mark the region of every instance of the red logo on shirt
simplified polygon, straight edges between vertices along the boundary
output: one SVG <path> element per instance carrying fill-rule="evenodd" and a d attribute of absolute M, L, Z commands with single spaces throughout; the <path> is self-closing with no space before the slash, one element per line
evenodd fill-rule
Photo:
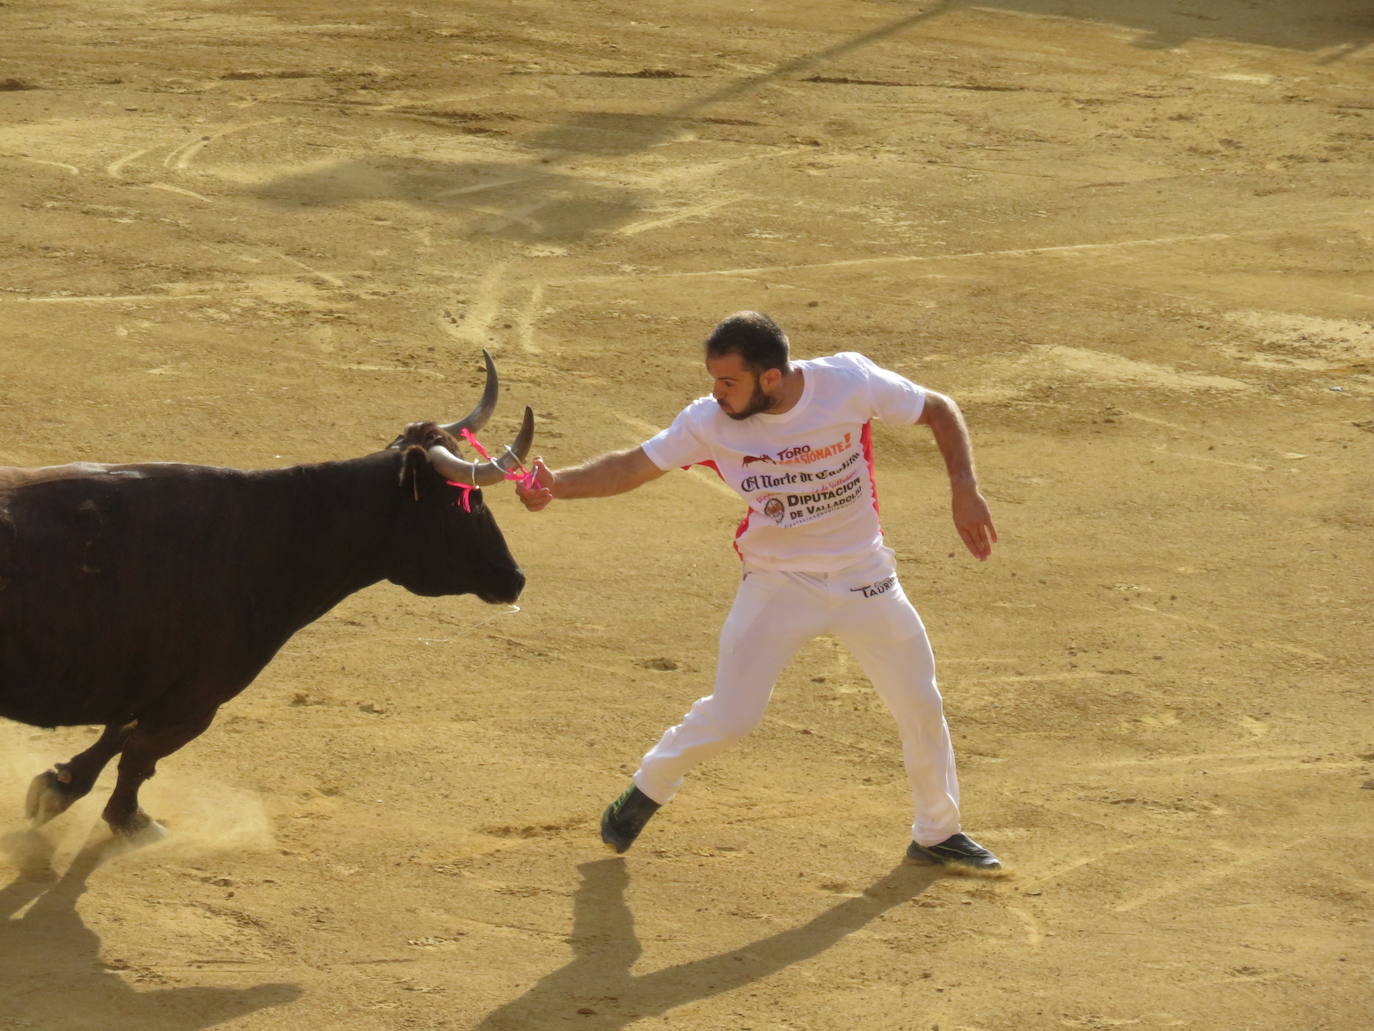
<path fill-rule="evenodd" d="M 816 447 L 805 444 L 785 449 L 778 454 L 778 462 L 789 465 L 802 464 L 809 464 L 838 455 L 849 448 L 852 438 L 850 433 L 846 432 L 843 440 L 826 446 Z"/>
<path fill-rule="evenodd" d="M 763 462 L 771 464 L 776 464 L 773 458 L 766 456 L 750 456 L 743 457 L 742 464 L 745 467 L 755 463 Z"/>

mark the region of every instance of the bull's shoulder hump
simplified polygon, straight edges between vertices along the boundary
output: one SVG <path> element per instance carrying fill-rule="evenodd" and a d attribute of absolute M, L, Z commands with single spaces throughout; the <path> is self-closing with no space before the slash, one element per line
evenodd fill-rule
<path fill-rule="evenodd" d="M 157 462 L 130 464 L 112 464 L 78 462 L 61 465 L 38 467 L 0 467 L 0 492 L 57 481 L 88 479 L 92 480 L 147 479 L 170 476 L 219 475 L 232 475 L 241 472 L 233 469 L 168 462 Z"/>
<path fill-rule="evenodd" d="M 60 465 L 37 467 L 0 467 L 0 490 L 4 490 L 60 480 L 80 479 L 100 475 L 115 467 L 94 463 L 79 462 Z"/>

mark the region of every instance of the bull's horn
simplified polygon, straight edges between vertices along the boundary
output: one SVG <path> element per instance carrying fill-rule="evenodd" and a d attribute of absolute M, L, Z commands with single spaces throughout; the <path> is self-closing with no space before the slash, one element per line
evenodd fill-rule
<path fill-rule="evenodd" d="M 486 371 L 486 382 L 482 396 L 478 404 L 466 417 L 453 423 L 442 425 L 442 429 L 455 436 L 460 436 L 463 429 L 476 433 L 486 424 L 495 408 L 499 393 L 499 383 L 493 360 L 489 352 L 483 348 Z"/>
<path fill-rule="evenodd" d="M 456 437 L 460 437 L 464 429 L 474 433 L 483 427 L 493 413 L 499 393 L 499 382 L 492 357 L 487 350 L 483 349 L 486 371 L 486 381 L 481 399 L 475 408 L 464 418 L 452 423 L 439 427 Z M 399 435 L 388 445 L 388 449 L 397 449 L 404 443 L 405 435 Z"/>
<path fill-rule="evenodd" d="M 522 426 L 513 444 L 507 447 L 504 454 L 492 460 L 478 463 L 469 462 L 457 457 L 447 448 L 442 445 L 430 446 L 428 453 L 435 470 L 454 483 L 483 487 L 497 483 L 522 465 L 529 452 L 534 432 L 534 420 L 532 410 L 526 406 Z"/>

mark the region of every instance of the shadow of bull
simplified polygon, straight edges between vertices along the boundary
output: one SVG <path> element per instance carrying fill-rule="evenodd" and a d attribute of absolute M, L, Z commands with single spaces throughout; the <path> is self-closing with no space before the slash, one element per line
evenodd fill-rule
<path fill-rule="evenodd" d="M 268 983 L 246 988 L 184 986 L 138 990 L 100 957 L 100 939 L 85 923 L 76 908 L 88 878 L 104 856 L 104 842 L 83 848 L 60 878 L 51 868 L 52 847 L 38 832 L 22 831 L 0 838 L 0 848 L 20 867 L 12 883 L 0 889 L 0 1023 L 7 1027 L 99 1031 L 122 1027 L 142 1031 L 200 1031 L 263 1009 L 291 1003 L 303 993 L 297 984 Z"/>

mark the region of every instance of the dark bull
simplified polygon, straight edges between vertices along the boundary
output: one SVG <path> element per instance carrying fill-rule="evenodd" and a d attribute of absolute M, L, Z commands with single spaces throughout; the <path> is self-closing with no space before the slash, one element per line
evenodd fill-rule
<path fill-rule="evenodd" d="M 164 833 L 139 807 L 138 790 L 157 763 L 206 730 L 220 706 L 246 688 L 290 637 L 354 592 L 385 579 L 425 597 L 471 593 L 490 603 L 510 603 L 519 596 L 525 580 L 478 488 L 464 506 L 457 482 L 477 488 L 498 482 L 526 457 L 533 435 L 533 415 L 527 407 L 517 441 L 493 462 L 469 463 L 454 455 L 461 430 L 477 431 L 491 415 L 500 389 L 491 357 L 486 355 L 487 381 L 481 401 L 466 418 L 450 424 L 414 423 L 381 452 L 345 461 L 256 471 L 165 463 L 118 465 L 77 464 L 33 469 L 0 468 L 0 716 L 35 726 L 104 725 L 93 746 L 35 778 L 28 791 L 27 815 L 41 825 L 87 794 L 107 762 L 119 755 L 117 782 L 102 815 L 117 835 L 146 840 Z"/>

